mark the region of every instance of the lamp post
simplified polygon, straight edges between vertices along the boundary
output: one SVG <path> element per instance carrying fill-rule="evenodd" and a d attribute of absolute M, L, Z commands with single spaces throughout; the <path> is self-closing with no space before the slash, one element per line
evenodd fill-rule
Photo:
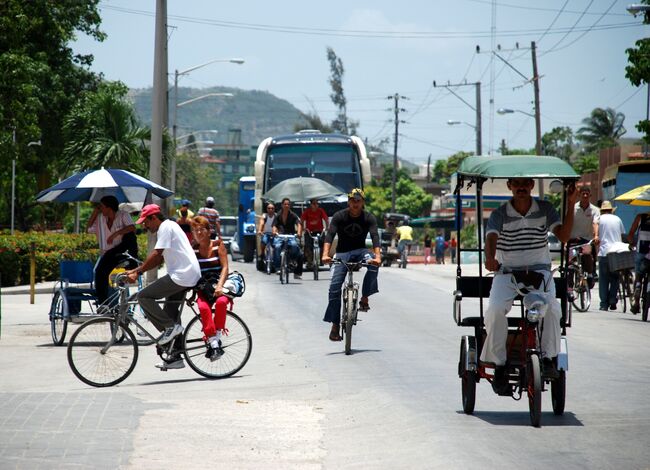
<path fill-rule="evenodd" d="M 11 217 L 10 234 L 14 236 L 15 222 L 15 187 L 16 165 L 16 157 L 17 153 L 16 144 L 16 130 L 14 129 L 12 134 L 12 138 L 14 146 L 14 158 L 12 161 L 12 174 L 11 197 Z M 27 147 L 36 146 L 41 146 L 41 141 L 40 139 L 37 141 L 28 142 Z"/>
<path fill-rule="evenodd" d="M 217 94 L 208 94 L 182 103 L 178 103 L 178 80 L 180 76 L 186 75 L 193 71 L 208 65 L 219 62 L 227 62 L 241 65 L 245 62 L 244 59 L 238 58 L 232 58 L 230 59 L 215 59 L 199 65 L 180 71 L 177 68 L 174 73 L 174 104 L 173 125 L 172 130 L 173 134 L 174 150 L 172 157 L 171 167 L 170 188 L 172 192 L 175 192 L 176 174 L 176 146 L 177 118 L 177 109 L 178 107 L 203 98 L 208 96 L 219 95 Z"/>
<path fill-rule="evenodd" d="M 453 120 L 448 120 L 447 123 L 449 126 L 456 125 L 464 124 L 474 129 L 476 133 L 476 156 L 481 155 L 482 151 L 481 146 L 481 139 L 479 133 L 479 128 L 476 126 L 465 121 Z"/>

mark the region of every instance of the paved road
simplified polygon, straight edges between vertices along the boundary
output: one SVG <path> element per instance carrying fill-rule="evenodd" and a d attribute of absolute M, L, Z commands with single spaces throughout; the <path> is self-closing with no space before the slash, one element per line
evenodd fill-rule
<path fill-rule="evenodd" d="M 548 394 L 544 396 L 543 428 L 536 429 L 529 426 L 527 403 L 493 395 L 487 382 L 478 384 L 476 412 L 472 417 L 461 413 L 460 382 L 456 374 L 460 336 L 469 332 L 454 325 L 450 312 L 454 267 L 411 265 L 405 270 L 381 269 L 379 294 L 371 299 L 371 308 L 354 331 L 353 356 L 342 355 L 342 344 L 327 341 L 328 325 L 322 322 L 329 276 L 325 271 L 316 283 L 307 272 L 301 281 L 282 287 L 276 277 L 252 272 L 252 266 L 235 263 L 247 278 L 247 294 L 235 304 L 254 335 L 253 357 L 237 377 L 219 381 L 204 380 L 189 369 L 162 373 L 152 366 L 158 360 L 151 348 L 142 349 L 137 369 L 124 383 L 109 389 L 92 389 L 76 379 L 67 366 L 64 348 L 52 347 L 47 320 L 50 295 L 38 294 L 36 305 L 29 305 L 27 295 L 3 295 L 0 350 L 0 468 L 204 468 L 211 459 L 217 468 L 478 468 L 511 467 L 542 468 L 649 468 L 650 407 L 646 398 L 650 386 L 650 325 L 628 314 L 595 311 L 575 314 L 574 326 L 569 332 L 570 364 L 566 413 L 561 418 L 553 415 Z"/>

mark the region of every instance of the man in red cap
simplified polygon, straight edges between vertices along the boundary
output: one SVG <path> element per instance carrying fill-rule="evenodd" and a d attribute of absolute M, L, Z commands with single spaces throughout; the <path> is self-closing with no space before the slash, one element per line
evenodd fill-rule
<path fill-rule="evenodd" d="M 143 207 L 139 218 L 136 223 L 143 225 L 145 229 L 157 234 L 157 240 L 154 248 L 142 265 L 127 272 L 129 279 L 134 282 L 139 275 L 160 265 L 164 260 L 167 270 L 167 274 L 138 292 L 137 298 L 146 316 L 159 331 L 164 332 L 158 341 L 159 346 L 166 345 L 177 337 L 184 331 L 180 321 L 180 302 L 183 298 L 186 290 L 195 286 L 201 276 L 198 260 L 185 234 L 177 223 L 166 219 L 158 205 L 150 204 Z M 155 366 L 163 370 L 184 368 L 184 363 L 179 353 L 171 355 L 161 363 Z M 163 309 L 157 301 L 162 298 L 166 299 Z"/>

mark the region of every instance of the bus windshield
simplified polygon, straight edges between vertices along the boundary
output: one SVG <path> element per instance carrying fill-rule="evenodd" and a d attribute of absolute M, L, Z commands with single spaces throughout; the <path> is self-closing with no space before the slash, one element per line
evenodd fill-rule
<path fill-rule="evenodd" d="M 308 144 L 303 143 L 295 145 L 287 144 L 269 147 L 266 165 L 266 186 L 263 191 L 268 191 L 280 182 L 286 179 L 302 176 L 319 178 L 335 186 L 345 193 L 353 188 L 362 186 L 359 164 L 359 157 L 356 150 L 352 145 L 338 144 Z"/>

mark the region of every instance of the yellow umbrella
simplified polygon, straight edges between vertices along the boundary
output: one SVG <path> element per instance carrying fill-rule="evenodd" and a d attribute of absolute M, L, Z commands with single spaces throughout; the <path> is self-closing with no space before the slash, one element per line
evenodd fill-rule
<path fill-rule="evenodd" d="M 641 206 L 650 206 L 650 185 L 643 185 L 629 191 L 615 198 L 615 201 L 619 201 L 623 202 L 627 204 Z"/>

